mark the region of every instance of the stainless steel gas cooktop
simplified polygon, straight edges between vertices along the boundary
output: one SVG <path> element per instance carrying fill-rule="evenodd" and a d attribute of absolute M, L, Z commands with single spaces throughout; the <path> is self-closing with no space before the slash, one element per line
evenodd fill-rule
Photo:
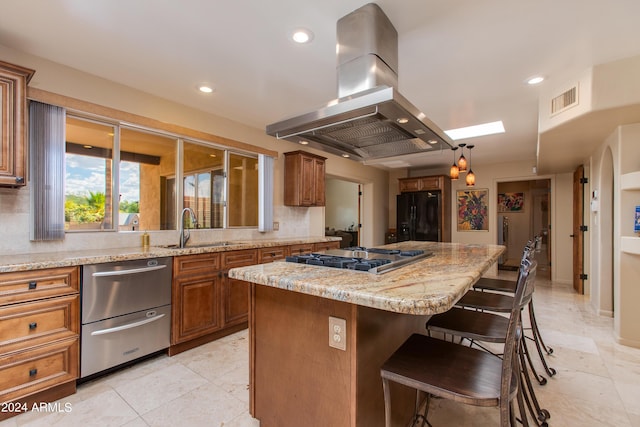
<path fill-rule="evenodd" d="M 286 258 L 286 262 L 292 262 L 326 267 L 355 270 L 378 274 L 387 272 L 428 257 L 433 256 L 432 252 L 412 249 L 408 250 L 398 249 L 372 248 L 355 247 L 350 247 L 346 248 L 326 250 L 321 252 L 302 255 L 290 256 Z"/>

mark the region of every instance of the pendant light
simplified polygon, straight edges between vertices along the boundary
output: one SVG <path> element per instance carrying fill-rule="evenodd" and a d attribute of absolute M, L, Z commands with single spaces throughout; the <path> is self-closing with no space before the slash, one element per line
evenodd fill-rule
<path fill-rule="evenodd" d="M 470 145 L 467 147 L 469 150 L 469 163 L 468 161 L 469 167 L 469 171 L 466 176 L 465 180 L 467 186 L 472 187 L 475 185 L 475 175 L 472 170 L 470 165 L 471 159 L 471 149 L 474 148 L 474 145 Z"/>
<path fill-rule="evenodd" d="M 459 177 L 459 170 L 457 165 L 456 162 L 455 152 L 457 151 L 458 147 L 452 147 L 453 155 L 453 163 L 450 169 L 450 176 L 451 180 L 457 180 Z"/>
<path fill-rule="evenodd" d="M 463 154 L 464 152 L 464 147 L 467 145 L 463 143 L 458 145 L 461 149 L 461 155 L 459 159 L 458 160 L 457 165 L 460 173 L 461 172 L 465 172 L 467 169 L 467 161 Z"/>

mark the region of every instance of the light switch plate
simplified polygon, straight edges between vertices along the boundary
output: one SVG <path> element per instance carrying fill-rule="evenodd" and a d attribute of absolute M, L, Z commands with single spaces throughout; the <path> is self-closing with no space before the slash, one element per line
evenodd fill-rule
<path fill-rule="evenodd" d="M 335 348 L 346 351 L 346 321 L 347 320 L 331 316 L 329 318 L 329 346 Z"/>

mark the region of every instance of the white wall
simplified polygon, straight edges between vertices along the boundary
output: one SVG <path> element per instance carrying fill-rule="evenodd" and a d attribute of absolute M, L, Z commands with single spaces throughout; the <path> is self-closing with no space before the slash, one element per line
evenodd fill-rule
<path fill-rule="evenodd" d="M 349 230 L 351 226 L 355 232 L 359 223 L 358 216 L 358 184 L 334 178 L 327 178 L 325 182 L 326 194 L 325 221 L 325 227 L 329 227 L 338 230 Z"/>
<path fill-rule="evenodd" d="M 254 229 L 212 230 L 194 230 L 191 235 L 194 242 L 236 239 L 249 239 L 324 236 L 324 207 L 296 208 L 283 205 L 284 166 L 283 153 L 300 149 L 299 145 L 268 136 L 263 129 L 253 128 L 227 119 L 190 108 L 175 102 L 153 96 L 59 64 L 4 47 L 0 44 L 0 60 L 31 68 L 37 70 L 29 86 L 69 97 L 199 131 L 270 149 L 280 153 L 274 164 L 274 221 L 279 222 L 279 231 L 261 233 Z M 29 187 L 19 189 L 0 189 L 0 255 L 30 252 L 47 252 L 93 248 L 115 248 L 141 245 L 139 232 L 102 232 L 98 239 L 95 233 L 67 233 L 64 242 L 29 242 Z M 326 153 L 314 151 L 327 158 L 326 173 L 364 184 L 364 220 L 368 227 L 363 233 L 362 243 L 368 245 L 383 244 L 388 218 L 388 183 L 386 171 L 363 165 L 356 162 Z M 152 245 L 174 243 L 178 240 L 177 231 L 158 231 L 150 233 Z"/>

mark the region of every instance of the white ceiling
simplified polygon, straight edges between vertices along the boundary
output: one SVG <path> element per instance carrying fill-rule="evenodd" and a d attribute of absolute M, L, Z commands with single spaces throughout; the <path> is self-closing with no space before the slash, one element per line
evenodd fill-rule
<path fill-rule="evenodd" d="M 365 0 L 163 0 L 1 0 L 0 43 L 140 90 L 263 129 L 267 124 L 317 108 L 337 96 L 335 42 L 336 20 L 363 5 Z M 523 83 L 528 77 L 539 74 L 551 78 L 640 53 L 640 0 L 446 0 L 377 0 L 377 4 L 384 10 L 399 33 L 399 91 L 444 130 L 503 119 L 506 134 L 474 139 L 473 161 L 483 163 L 536 159 L 539 86 L 532 87 Z M 451 151 L 411 157 L 411 166 L 433 166 L 451 163 Z M 297 27 L 309 27 L 315 34 L 312 44 L 298 45 L 289 40 L 290 33 Z M 209 96 L 196 92 L 196 84 L 207 81 L 217 89 Z"/>

